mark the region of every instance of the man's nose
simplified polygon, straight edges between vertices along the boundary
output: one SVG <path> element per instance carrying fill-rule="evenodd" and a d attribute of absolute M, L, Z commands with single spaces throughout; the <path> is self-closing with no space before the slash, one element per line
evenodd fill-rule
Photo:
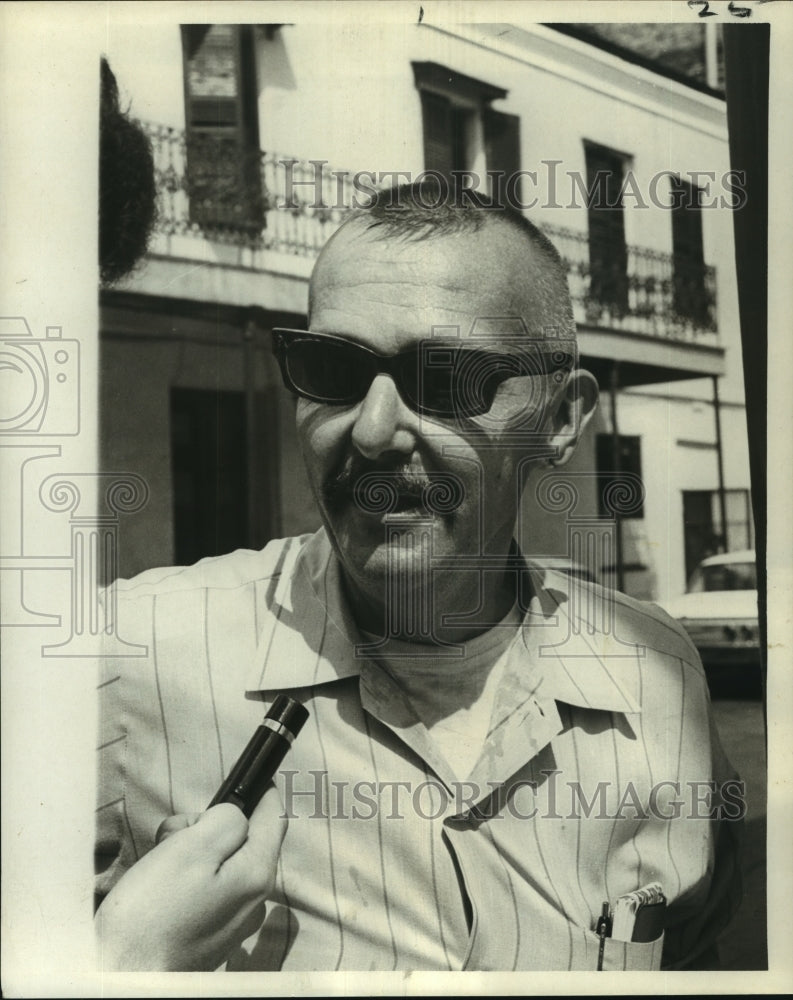
<path fill-rule="evenodd" d="M 415 447 L 415 436 L 412 425 L 417 417 L 405 404 L 390 376 L 381 374 L 374 378 L 365 397 L 362 401 L 352 429 L 352 441 L 356 448 L 364 457 L 374 461 L 390 450 L 410 455 Z"/>

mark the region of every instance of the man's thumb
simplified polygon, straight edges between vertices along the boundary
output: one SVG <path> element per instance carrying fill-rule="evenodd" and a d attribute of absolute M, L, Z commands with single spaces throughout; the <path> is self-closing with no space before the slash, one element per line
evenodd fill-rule
<path fill-rule="evenodd" d="M 163 820 L 157 830 L 155 837 L 155 844 L 159 844 L 175 833 L 181 830 L 193 825 L 198 821 L 202 814 L 197 813 L 183 813 L 172 815 Z"/>
<path fill-rule="evenodd" d="M 246 842 L 249 826 L 248 821 L 238 806 L 228 803 L 221 803 L 214 806 L 201 815 L 195 825 L 195 835 L 198 839 L 200 846 L 210 858 L 220 864 L 232 855 Z"/>

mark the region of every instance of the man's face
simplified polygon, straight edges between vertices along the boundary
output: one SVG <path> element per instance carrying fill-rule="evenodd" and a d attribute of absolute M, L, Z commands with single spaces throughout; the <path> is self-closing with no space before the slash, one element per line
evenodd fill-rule
<path fill-rule="evenodd" d="M 548 453 L 547 440 L 563 390 L 551 374 L 513 377 L 501 383 L 489 412 L 478 417 L 432 417 L 418 414 L 405 402 L 389 374 L 376 374 L 361 402 L 343 407 L 297 399 L 297 429 L 311 484 L 327 529 L 352 589 L 371 603 L 386 602 L 386 577 L 416 571 L 423 554 L 409 539 L 430 530 L 432 557 L 503 555 L 508 551 L 518 508 L 527 450 L 526 438 L 514 440 L 515 428 L 540 425 L 546 438 L 529 446 L 529 456 L 541 461 Z M 522 235 L 502 223 L 487 222 L 480 231 L 418 240 L 396 239 L 353 223 L 342 230 L 320 258 L 312 280 L 311 332 L 336 335 L 389 356 L 426 342 L 445 327 L 445 340 L 459 331 L 460 343 L 520 355 L 522 338 L 516 336 L 516 317 L 523 317 L 531 331 L 539 329 L 537 293 L 528 277 L 527 256 L 533 252 Z M 453 497 L 433 510 L 422 491 L 429 484 L 451 486 Z M 390 511 L 383 511 L 375 473 L 391 493 Z"/>

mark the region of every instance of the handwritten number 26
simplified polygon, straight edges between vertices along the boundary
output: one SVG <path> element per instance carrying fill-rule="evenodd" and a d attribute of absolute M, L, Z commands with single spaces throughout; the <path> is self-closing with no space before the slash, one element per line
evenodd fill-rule
<path fill-rule="evenodd" d="M 703 8 L 698 11 L 698 17 L 702 18 L 713 16 L 717 16 L 717 12 L 709 10 L 709 4 L 708 0 L 687 0 L 687 4 L 692 11 L 698 7 Z M 729 13 L 733 16 L 743 18 L 750 17 L 752 13 L 751 8 L 738 6 L 731 0 L 729 1 L 728 8 Z"/>

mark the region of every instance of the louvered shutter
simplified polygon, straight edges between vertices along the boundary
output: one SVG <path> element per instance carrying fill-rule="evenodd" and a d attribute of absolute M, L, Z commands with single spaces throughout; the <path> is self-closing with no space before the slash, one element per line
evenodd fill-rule
<path fill-rule="evenodd" d="M 503 171 L 505 176 L 498 181 L 501 191 L 493 190 L 493 196 L 503 204 L 507 191 L 522 204 L 523 198 L 520 183 L 516 187 L 506 188 L 506 179 L 520 171 L 520 116 L 503 113 L 486 107 L 483 112 L 483 119 L 486 165 L 488 171 Z"/>
<path fill-rule="evenodd" d="M 435 170 L 449 177 L 453 166 L 453 140 L 451 103 L 447 97 L 422 89 L 421 94 L 423 122 L 424 152 L 424 166 L 426 170 Z"/>

